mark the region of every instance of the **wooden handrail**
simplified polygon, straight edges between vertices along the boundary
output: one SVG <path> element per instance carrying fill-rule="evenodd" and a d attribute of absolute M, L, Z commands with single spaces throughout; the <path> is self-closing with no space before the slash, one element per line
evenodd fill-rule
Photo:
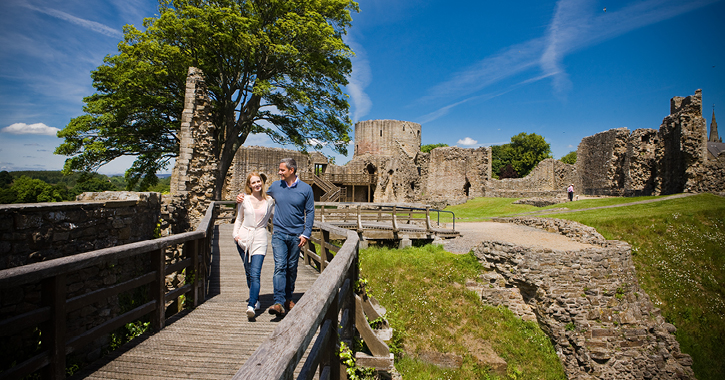
<path fill-rule="evenodd" d="M 355 314 L 353 286 L 358 277 L 357 268 L 359 237 L 355 232 L 339 228 L 325 223 L 315 222 L 314 226 L 322 231 L 347 237 L 345 242 L 334 257 L 324 269 L 324 275 L 319 276 L 311 287 L 275 329 L 268 340 L 264 342 L 238 371 L 232 379 L 257 379 L 266 380 L 291 379 L 295 369 L 318 329 L 322 326 L 318 339 L 321 343 L 316 343 L 308 356 L 301 378 L 311 378 L 315 367 L 319 366 L 319 373 L 330 372 L 330 378 L 338 379 L 340 374 L 339 361 L 335 347 L 338 341 L 337 326 L 342 324 L 342 331 L 351 334 L 352 318 Z M 345 321 L 338 321 L 339 310 L 344 310 Z M 344 341 L 352 336 L 341 336 Z"/>
<path fill-rule="evenodd" d="M 44 377 L 52 379 L 65 379 L 66 356 L 123 325 L 150 314 L 154 329 L 163 329 L 165 321 L 165 302 L 170 299 L 192 292 L 195 306 L 204 301 L 211 257 L 211 240 L 215 217 L 215 207 L 221 203 L 212 201 L 195 231 L 107 248 L 13 268 L 0 270 L 0 289 L 10 289 L 34 283 L 41 284 L 41 303 L 37 309 L 18 316 L 14 316 L 0 322 L 6 336 L 22 328 L 39 326 L 43 333 L 43 352 L 0 373 L 0 378 L 9 379 L 22 378 L 40 369 L 44 369 Z M 135 278 L 119 284 L 108 286 L 80 296 L 68 299 L 66 281 L 68 274 L 93 266 L 144 254 L 149 254 L 152 270 Z M 151 283 L 151 301 L 77 335 L 66 336 L 66 322 L 69 313 L 83 306 Z M 165 277 L 171 269 L 178 270 L 186 269 L 188 274 L 193 273 L 193 283 L 168 292 L 165 285 Z M 183 243 L 188 258 L 170 266 L 166 266 L 164 248 Z"/>

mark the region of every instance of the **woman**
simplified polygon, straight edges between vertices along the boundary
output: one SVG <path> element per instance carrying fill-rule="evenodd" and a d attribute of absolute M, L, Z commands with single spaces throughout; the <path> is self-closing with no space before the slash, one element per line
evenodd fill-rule
<path fill-rule="evenodd" d="M 261 270 L 268 245 L 266 225 L 273 209 L 274 199 L 266 195 L 266 176 L 252 171 L 247 177 L 245 185 L 245 193 L 252 196 L 246 196 L 242 202 L 237 205 L 237 215 L 234 226 L 233 233 L 234 239 L 237 243 L 237 249 L 244 263 L 247 282 L 249 289 L 249 300 L 246 313 L 249 320 L 253 320 L 256 316 L 256 311 L 262 309 L 259 300 Z"/>

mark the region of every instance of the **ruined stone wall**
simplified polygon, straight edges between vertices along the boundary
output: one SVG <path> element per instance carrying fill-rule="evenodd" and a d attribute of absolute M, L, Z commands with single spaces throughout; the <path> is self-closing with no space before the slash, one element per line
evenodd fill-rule
<path fill-rule="evenodd" d="M 172 173 L 171 188 L 170 192 L 174 195 L 181 195 L 187 197 L 190 225 L 194 228 L 198 225 L 214 196 L 215 181 L 219 174 L 219 163 L 216 152 L 218 146 L 215 135 L 216 127 L 211 121 L 212 108 L 207 88 L 201 70 L 190 66 L 186 84 L 185 107 L 182 115 L 180 137 L 180 153 Z"/>
<path fill-rule="evenodd" d="M 160 215 L 159 210 L 160 198 L 158 193 L 141 193 L 117 192 L 123 195 L 116 199 L 91 201 L 80 196 L 79 202 L 68 202 L 0 205 L 0 270 L 104 248 L 150 239 Z"/>
<path fill-rule="evenodd" d="M 381 165 L 378 176 L 378 179 L 373 197 L 375 202 L 389 203 L 410 202 L 415 202 L 421 199 L 423 182 L 414 160 L 398 146 L 393 146 L 398 150 L 398 154 L 393 155 L 376 159 Z"/>
<path fill-rule="evenodd" d="M 657 177 L 657 154 L 659 150 L 660 138 L 658 131 L 653 129 L 637 129 L 630 134 L 627 148 L 627 152 L 629 167 L 625 169 L 625 195 L 649 195 L 654 192 L 655 184 Z"/>
<path fill-rule="evenodd" d="M 227 186 L 222 193 L 224 199 L 231 200 L 239 193 L 243 191 L 247 174 L 253 171 L 266 174 L 267 178 L 268 184 L 279 179 L 278 172 L 280 160 L 284 158 L 293 158 L 297 163 L 299 173 L 310 172 L 313 168 L 314 162 L 327 164 L 327 159 L 322 155 L 316 152 L 312 154 L 306 154 L 302 152 L 288 149 L 254 146 L 242 146 L 237 151 L 227 175 Z"/>
<path fill-rule="evenodd" d="M 608 241 L 591 228 L 574 222 L 554 219 L 518 218 L 506 221 L 557 231 L 597 246 L 579 251 L 560 251 L 523 247 L 501 242 L 483 242 L 473 250 L 486 269 L 492 270 L 483 276 L 488 284 L 479 289 L 483 300 L 507 306 L 524 319 L 535 319 L 552 340 L 569 379 L 673 379 L 694 378 L 691 356 L 681 352 L 674 335 L 675 327 L 664 320 L 647 295 L 639 286 L 631 256 L 631 248 L 626 242 Z"/>
<path fill-rule="evenodd" d="M 696 94 L 685 98 L 679 97 L 672 97 L 670 115 L 664 118 L 659 131 L 662 143 L 658 156 L 658 176 L 655 186 L 657 194 L 668 194 L 692 191 L 702 179 L 698 174 L 702 173 L 702 168 L 707 152 L 707 128 L 705 120 L 702 116 L 702 96 L 701 91 L 697 89 Z"/>
<path fill-rule="evenodd" d="M 489 197 L 509 197 L 514 198 L 527 197 L 566 198 L 566 189 L 570 184 L 574 184 L 576 190 L 579 188 L 581 183 L 575 166 L 553 159 L 546 159 L 542 161 L 524 178 L 499 179 L 491 179 L 485 183 L 484 194 Z"/>
<path fill-rule="evenodd" d="M 628 165 L 628 159 L 627 155 L 630 130 L 626 128 L 617 128 L 586 137 L 580 143 L 577 150 L 577 161 L 575 165 L 581 181 L 580 192 L 589 195 L 623 195 L 626 176 L 626 169 Z"/>
<path fill-rule="evenodd" d="M 427 160 L 427 167 L 425 171 L 425 186 L 423 199 L 433 204 L 445 203 L 451 205 L 465 203 L 470 197 L 479 197 L 484 195 L 484 186 L 490 178 L 491 170 L 491 149 L 487 147 L 472 149 L 453 147 L 439 147 L 431 151 Z"/>
<path fill-rule="evenodd" d="M 409 158 L 413 159 L 420 150 L 421 140 L 421 124 L 404 121 L 390 120 L 369 120 L 356 123 L 354 129 L 355 143 L 354 156 L 368 154 L 388 156 L 392 156 L 398 154 L 400 148 L 407 154 Z"/>

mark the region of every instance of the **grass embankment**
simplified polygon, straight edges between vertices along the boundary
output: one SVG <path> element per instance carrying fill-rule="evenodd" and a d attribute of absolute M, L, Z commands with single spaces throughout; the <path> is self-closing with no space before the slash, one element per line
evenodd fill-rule
<path fill-rule="evenodd" d="M 693 370 L 699 380 L 725 379 L 725 292 L 725 199 L 708 193 L 694 196 L 638 205 L 551 215 L 551 217 L 572 220 L 594 227 L 608 239 L 628 241 L 633 247 L 633 257 L 640 285 L 649 295 L 657 307 L 661 308 L 664 318 L 678 328 L 676 335 L 682 351 L 691 355 L 694 359 Z M 588 208 L 604 205 L 594 201 Z M 626 198 L 639 201 L 644 198 Z"/>
<path fill-rule="evenodd" d="M 572 210 L 615 205 L 623 207 L 579 211 L 575 213 L 549 214 L 537 213 L 536 216 L 573 220 L 595 228 L 608 239 L 628 241 L 633 247 L 633 257 L 640 285 L 648 293 L 667 321 L 679 328 L 676 335 L 683 351 L 693 356 L 695 375 L 701 380 L 725 378 L 725 308 L 725 199 L 707 193 L 684 198 L 668 199 L 653 203 L 625 205 L 644 200 L 667 198 L 662 197 L 608 198 L 590 199 L 553 205 L 538 209 L 534 208 L 524 209 L 522 205 L 506 205 L 515 199 L 478 198 L 465 204 L 446 208 L 461 216 L 473 220 L 484 220 L 499 216 L 509 216 L 534 210 L 541 211 L 564 208 Z"/>
<path fill-rule="evenodd" d="M 481 379 L 496 378 L 476 359 L 492 349 L 508 363 L 508 379 L 565 379 L 563 369 L 548 338 L 535 322 L 525 322 L 516 317 L 508 309 L 484 306 L 476 293 L 465 289 L 466 279 L 476 279 L 482 269 L 474 255 L 455 255 L 444 251 L 441 247 L 429 245 L 421 248 L 409 248 L 401 250 L 375 247 L 360 251 L 361 276 L 368 280 L 368 289 L 387 309 L 386 316 L 395 332 L 391 347 L 397 358 L 396 367 L 406 379 Z M 464 358 L 461 369 L 442 369 L 415 359 L 415 355 L 426 351 L 457 354 Z M 411 355 L 400 355 L 402 346 Z"/>

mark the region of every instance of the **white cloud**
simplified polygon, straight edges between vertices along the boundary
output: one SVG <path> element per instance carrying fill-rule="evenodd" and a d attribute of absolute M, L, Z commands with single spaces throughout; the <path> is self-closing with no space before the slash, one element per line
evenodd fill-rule
<path fill-rule="evenodd" d="M 371 83 L 372 76 L 369 62 L 367 58 L 365 49 L 359 44 L 349 35 L 345 35 L 344 40 L 352 49 L 356 53 L 351 59 L 353 68 L 350 76 L 346 88 L 351 100 L 353 110 L 352 115 L 353 124 L 369 113 L 372 106 L 372 102 L 364 89 Z"/>
<path fill-rule="evenodd" d="M 452 74 L 450 79 L 432 87 L 420 101 L 438 102 L 446 98 L 452 101 L 458 98 L 466 97 L 520 73 L 537 69 L 531 78 L 509 86 L 509 90 L 519 86 L 552 77 L 553 93 L 564 94 L 572 85 L 563 66 L 563 60 L 566 55 L 643 27 L 683 14 L 716 2 L 721 0 L 699 0 L 683 2 L 678 0 L 646 0 L 616 9 L 610 7 L 606 13 L 598 5 L 578 0 L 559 0 L 556 5 L 555 12 L 545 35 L 531 40 L 510 46 L 491 56 L 487 57 L 460 71 Z M 441 116 L 460 103 L 458 102 L 440 109 L 429 114 L 433 119 Z"/>
<path fill-rule="evenodd" d="M 477 140 L 473 140 L 473 139 L 469 137 L 466 137 L 463 139 L 458 140 L 457 144 L 467 146 L 475 145 L 478 143 Z"/>
<path fill-rule="evenodd" d="M 0 132 L 13 134 L 17 135 L 30 134 L 35 135 L 39 135 L 56 136 L 57 132 L 60 131 L 58 128 L 50 127 L 42 123 L 29 124 L 23 123 L 15 123 L 11 125 L 0 130 Z"/>
<path fill-rule="evenodd" d="M 85 28 L 105 35 L 110 37 L 119 38 L 123 38 L 123 33 L 120 31 L 100 23 L 80 18 L 58 10 L 46 7 L 42 8 L 36 7 L 27 3 L 22 3 L 21 5 L 33 10 L 71 23 Z"/>

